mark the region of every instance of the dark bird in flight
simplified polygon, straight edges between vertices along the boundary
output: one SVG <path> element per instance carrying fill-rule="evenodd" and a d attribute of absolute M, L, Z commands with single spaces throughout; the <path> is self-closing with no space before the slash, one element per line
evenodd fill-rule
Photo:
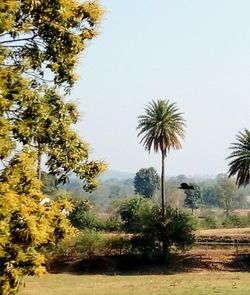
<path fill-rule="evenodd" d="M 194 189 L 194 186 L 192 184 L 182 183 L 181 182 L 180 187 L 177 188 L 185 190 L 188 189 Z"/>

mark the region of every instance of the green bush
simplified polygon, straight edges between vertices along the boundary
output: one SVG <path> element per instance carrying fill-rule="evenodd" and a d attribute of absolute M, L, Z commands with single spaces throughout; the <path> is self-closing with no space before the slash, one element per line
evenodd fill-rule
<path fill-rule="evenodd" d="M 210 229 L 215 229 L 219 227 L 219 225 L 217 219 L 213 216 L 205 216 L 207 217 L 203 217 L 205 218 L 201 220 L 203 221 L 200 221 L 200 226 L 201 228 Z"/>
<path fill-rule="evenodd" d="M 168 240 L 168 245 L 170 246 L 174 246 L 178 249 L 184 250 L 192 246 L 195 240 L 194 231 L 197 227 L 197 220 L 191 215 L 179 212 L 178 210 L 169 208 L 167 214 L 168 212 L 168 219 L 165 224 L 165 234 Z"/>
<path fill-rule="evenodd" d="M 108 234 L 94 230 L 86 229 L 88 230 L 81 231 L 78 236 L 75 237 L 62 242 L 57 245 L 46 250 L 48 261 L 49 267 L 64 265 L 73 261 L 85 259 L 91 260 L 97 256 L 107 256 L 127 254 L 130 250 L 130 238 L 127 236 L 115 234 Z"/>
<path fill-rule="evenodd" d="M 246 217 L 242 216 L 234 215 L 228 215 L 230 216 L 226 217 L 222 223 L 222 226 L 225 228 L 236 228 L 245 227 L 247 225 L 247 221 Z"/>
<path fill-rule="evenodd" d="M 236 214 L 232 214 L 228 216 L 224 216 L 226 215 L 219 213 L 221 212 L 206 211 L 203 216 L 199 220 L 199 227 L 202 228 L 208 229 L 221 228 L 238 228 L 242 227 L 242 228 L 250 226 L 250 213 L 244 216 Z"/>
<path fill-rule="evenodd" d="M 70 201 L 73 203 L 74 209 L 70 212 L 68 217 L 71 222 L 73 226 L 81 230 L 88 229 L 92 229 L 101 230 L 103 229 L 105 225 L 103 220 L 99 219 L 94 210 L 93 206 L 88 200 L 84 199 L 74 199 Z"/>
<path fill-rule="evenodd" d="M 115 235 L 109 236 L 111 235 L 107 236 L 106 237 L 104 243 L 104 248 L 102 249 L 104 253 L 106 256 L 117 255 L 127 254 L 130 250 L 130 241 L 128 237 L 121 235 Z"/>
<path fill-rule="evenodd" d="M 163 222 L 159 207 L 151 200 L 146 200 L 136 197 L 127 199 L 121 203 L 121 207 L 117 210 L 121 214 L 121 218 L 125 223 L 125 229 L 134 233 L 133 237 L 131 239 L 131 250 L 133 254 L 140 254 L 148 258 L 157 257 L 163 253 L 163 242 L 169 252 L 172 246 L 174 246 L 179 249 L 184 249 L 192 245 L 194 241 L 194 236 L 193 232 L 196 227 L 196 222 L 195 218 L 189 215 L 182 213 L 175 209 L 167 208 L 165 221 Z"/>
<path fill-rule="evenodd" d="M 133 233 L 133 232 L 137 232 L 137 213 L 140 208 L 145 204 L 147 203 L 147 200 L 141 196 L 137 195 L 139 196 L 128 197 L 122 200 L 120 200 L 115 204 L 118 208 L 118 214 L 119 214 L 122 221 L 122 230 Z"/>
<path fill-rule="evenodd" d="M 104 229 L 107 231 L 113 232 L 116 231 L 120 231 L 122 228 L 123 223 L 120 217 L 116 216 L 111 216 L 106 220 L 104 222 Z"/>
<path fill-rule="evenodd" d="M 104 244 L 104 241 L 100 232 L 93 230 L 88 229 L 81 232 L 75 237 L 62 242 L 55 246 L 52 250 L 51 255 L 53 260 L 57 260 L 61 259 L 65 260 L 89 258 L 90 260 L 94 256 L 99 254 Z"/>
<path fill-rule="evenodd" d="M 131 254 L 139 254 L 143 256 L 144 258 L 149 259 L 153 259 L 157 258 L 161 255 L 162 251 L 162 249 L 161 242 L 158 241 L 151 236 L 152 237 L 147 236 L 143 234 L 137 234 L 139 235 L 134 235 L 131 239 Z"/>

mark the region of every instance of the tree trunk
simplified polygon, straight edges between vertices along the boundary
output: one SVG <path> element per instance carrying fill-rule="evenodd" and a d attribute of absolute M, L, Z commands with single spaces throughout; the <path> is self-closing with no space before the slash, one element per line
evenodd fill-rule
<path fill-rule="evenodd" d="M 226 217 L 230 216 L 229 215 L 229 208 L 230 206 L 228 200 L 225 201 L 226 213 Z"/>
<path fill-rule="evenodd" d="M 162 150 L 162 162 L 161 179 L 161 205 L 162 219 L 164 223 L 165 219 L 165 171 L 164 171 L 165 169 L 164 164 L 165 156 Z"/>
<path fill-rule="evenodd" d="M 37 162 L 37 176 L 40 181 L 41 179 L 41 161 L 42 153 L 40 144 L 38 142 L 38 149 L 37 153 L 38 157 Z"/>
<path fill-rule="evenodd" d="M 165 222 L 165 169 L 164 165 L 165 155 L 162 150 L 162 163 L 161 180 L 161 209 L 163 225 Z M 165 259 L 167 254 L 167 242 L 166 240 L 165 231 L 163 227 L 162 238 L 162 249 L 163 259 Z"/>

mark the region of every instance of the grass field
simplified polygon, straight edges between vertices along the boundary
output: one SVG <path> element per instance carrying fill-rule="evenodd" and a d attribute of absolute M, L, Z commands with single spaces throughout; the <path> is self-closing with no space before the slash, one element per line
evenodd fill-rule
<path fill-rule="evenodd" d="M 62 295 L 66 294 L 73 295 L 155 295 L 212 295 L 216 294 L 227 295 L 250 295 L 250 278 L 249 265 L 242 265 L 242 258 L 244 262 L 248 258 L 243 254 L 235 257 L 235 249 L 204 249 L 201 247 L 195 247 L 187 253 L 180 254 L 175 257 L 176 267 L 171 264 L 172 269 L 174 270 L 173 274 L 162 274 L 168 272 L 169 268 L 159 266 L 156 268 L 143 267 L 143 273 L 151 273 L 148 275 L 101 275 L 102 270 L 96 275 L 62 273 L 58 274 L 48 274 L 40 278 L 28 277 L 25 280 L 25 286 L 20 289 L 18 295 Z M 224 237 L 241 238 L 249 237 L 250 232 L 250 228 L 244 229 L 230 229 L 208 230 L 199 231 L 197 235 L 205 237 Z M 108 260 L 108 266 L 112 262 Z M 246 271 L 239 272 L 238 269 Z M 129 265 L 134 263 L 129 261 Z M 232 264 L 235 260 L 237 264 Z"/>
<path fill-rule="evenodd" d="M 176 295 L 212 295 L 216 294 L 229 295 L 250 295 L 250 273 L 236 272 L 214 272 L 204 271 L 202 272 L 182 273 L 170 275 L 124 275 L 120 276 L 94 275 L 53 274 L 49 274 L 39 278 L 26 278 L 26 288 L 22 288 L 17 295 L 54 295 L 59 294 L 80 295 L 127 295 L 131 294 L 142 295 L 150 295 L 154 294 L 161 295 L 165 294 Z"/>

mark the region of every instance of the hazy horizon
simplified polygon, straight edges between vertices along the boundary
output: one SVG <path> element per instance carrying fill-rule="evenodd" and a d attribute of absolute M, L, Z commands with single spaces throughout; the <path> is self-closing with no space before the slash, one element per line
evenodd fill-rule
<path fill-rule="evenodd" d="M 92 158 L 105 160 L 109 164 L 109 169 L 134 173 L 141 168 L 153 166 L 160 171 L 160 155 L 148 154 L 139 143 L 136 130 L 138 115 L 144 114 L 144 107 L 153 99 L 168 99 L 172 102 L 176 102 L 186 121 L 186 137 L 181 150 L 171 151 L 166 162 L 166 175 L 214 175 L 227 172 L 227 163 L 225 159 L 230 153 L 229 146 L 235 139 L 237 133 L 245 128 L 249 128 L 250 106 L 250 14 L 250 1 L 243 0 L 201 1 L 195 0 L 163 1 L 142 0 L 134 1 L 101 0 L 100 2 L 106 11 L 100 27 L 100 35 L 92 41 L 82 57 L 78 69 L 80 78 L 71 97 L 76 99 L 82 117 L 76 128 L 84 140 L 90 143 Z"/>

